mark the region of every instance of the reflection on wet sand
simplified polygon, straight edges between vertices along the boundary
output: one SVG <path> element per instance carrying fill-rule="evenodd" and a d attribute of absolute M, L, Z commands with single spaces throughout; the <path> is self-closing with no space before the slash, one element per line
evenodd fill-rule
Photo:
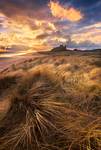
<path fill-rule="evenodd" d="M 11 66 L 10 65 L 14 64 L 19 63 L 22 61 L 24 61 L 24 60 L 29 58 L 33 56 L 32 54 L 24 54 L 26 53 L 14 54 L 15 53 L 8 54 L 4 53 L 6 54 L 0 54 L 0 71 L 2 71 L 2 70 L 7 68 Z"/>

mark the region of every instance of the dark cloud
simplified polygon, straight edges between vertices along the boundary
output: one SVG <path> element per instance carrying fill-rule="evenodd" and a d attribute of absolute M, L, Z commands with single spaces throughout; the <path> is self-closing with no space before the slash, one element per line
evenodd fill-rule
<path fill-rule="evenodd" d="M 41 7 L 42 7 L 47 4 L 48 0 L 0 0 L 0 9 L 2 7 L 6 8 L 10 8 L 7 6 L 12 6 L 17 8 L 30 9 L 28 8 L 32 9 L 36 9 L 35 10 Z M 13 13 L 12 14 L 13 16 Z"/>
<path fill-rule="evenodd" d="M 36 37 L 36 39 L 41 39 L 39 40 L 44 39 L 50 35 L 46 33 L 43 34 L 41 34 Z"/>
<path fill-rule="evenodd" d="M 78 43 L 74 42 L 76 41 L 69 40 L 67 43 L 67 47 L 70 48 L 75 49 L 73 48 L 79 49 L 83 49 L 90 50 L 94 49 L 101 48 L 101 44 L 96 44 L 88 40 Z"/>
<path fill-rule="evenodd" d="M 28 16 L 32 18 L 34 15 L 37 19 L 37 17 L 40 17 L 44 15 L 46 16 L 48 14 L 44 12 L 45 9 L 48 2 L 48 0 L 0 0 L 0 12 L 1 12 L 7 16 L 9 17 L 13 17 L 17 15 Z"/>

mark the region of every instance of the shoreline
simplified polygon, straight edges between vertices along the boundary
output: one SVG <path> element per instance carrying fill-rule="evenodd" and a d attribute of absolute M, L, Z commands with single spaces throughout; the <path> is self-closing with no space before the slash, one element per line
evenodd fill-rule
<path fill-rule="evenodd" d="M 11 57 L 6 58 L 8 57 L 4 58 L 6 57 L 3 58 L 0 58 L 0 73 L 7 68 L 8 68 L 13 64 L 17 64 L 23 62 L 23 61 L 33 57 L 33 55 L 31 54 L 29 55 L 24 55 L 11 58 L 13 57 L 9 58 Z"/>

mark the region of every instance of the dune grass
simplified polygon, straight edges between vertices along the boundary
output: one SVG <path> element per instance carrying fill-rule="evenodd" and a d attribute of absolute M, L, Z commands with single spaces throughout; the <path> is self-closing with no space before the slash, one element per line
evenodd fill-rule
<path fill-rule="evenodd" d="M 85 56 L 81 58 L 80 56 L 74 56 L 73 55 L 74 59 L 70 56 L 54 56 L 47 58 L 48 57 L 39 58 L 43 60 L 39 60 L 43 64 L 37 63 L 37 59 L 31 61 L 27 62 L 27 70 L 22 66 L 17 66 L 18 69 L 11 72 L 5 73 L 0 79 L 0 90 L 2 97 L 2 101 L 8 99 L 10 105 L 4 109 L 5 113 L 0 122 L 0 150 L 100 150 L 101 148 L 101 96 L 100 71 L 100 67 L 96 66 L 92 64 L 92 57 Z M 78 64 L 75 60 L 78 60 Z"/>

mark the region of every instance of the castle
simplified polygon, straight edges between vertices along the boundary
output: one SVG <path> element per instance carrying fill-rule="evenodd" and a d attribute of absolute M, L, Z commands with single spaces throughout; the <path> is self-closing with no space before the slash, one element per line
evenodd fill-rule
<path fill-rule="evenodd" d="M 66 50 L 66 45 L 60 45 L 60 46 L 53 48 L 52 51 L 57 51 L 55 52 L 60 51 L 66 51 L 67 49 Z"/>

